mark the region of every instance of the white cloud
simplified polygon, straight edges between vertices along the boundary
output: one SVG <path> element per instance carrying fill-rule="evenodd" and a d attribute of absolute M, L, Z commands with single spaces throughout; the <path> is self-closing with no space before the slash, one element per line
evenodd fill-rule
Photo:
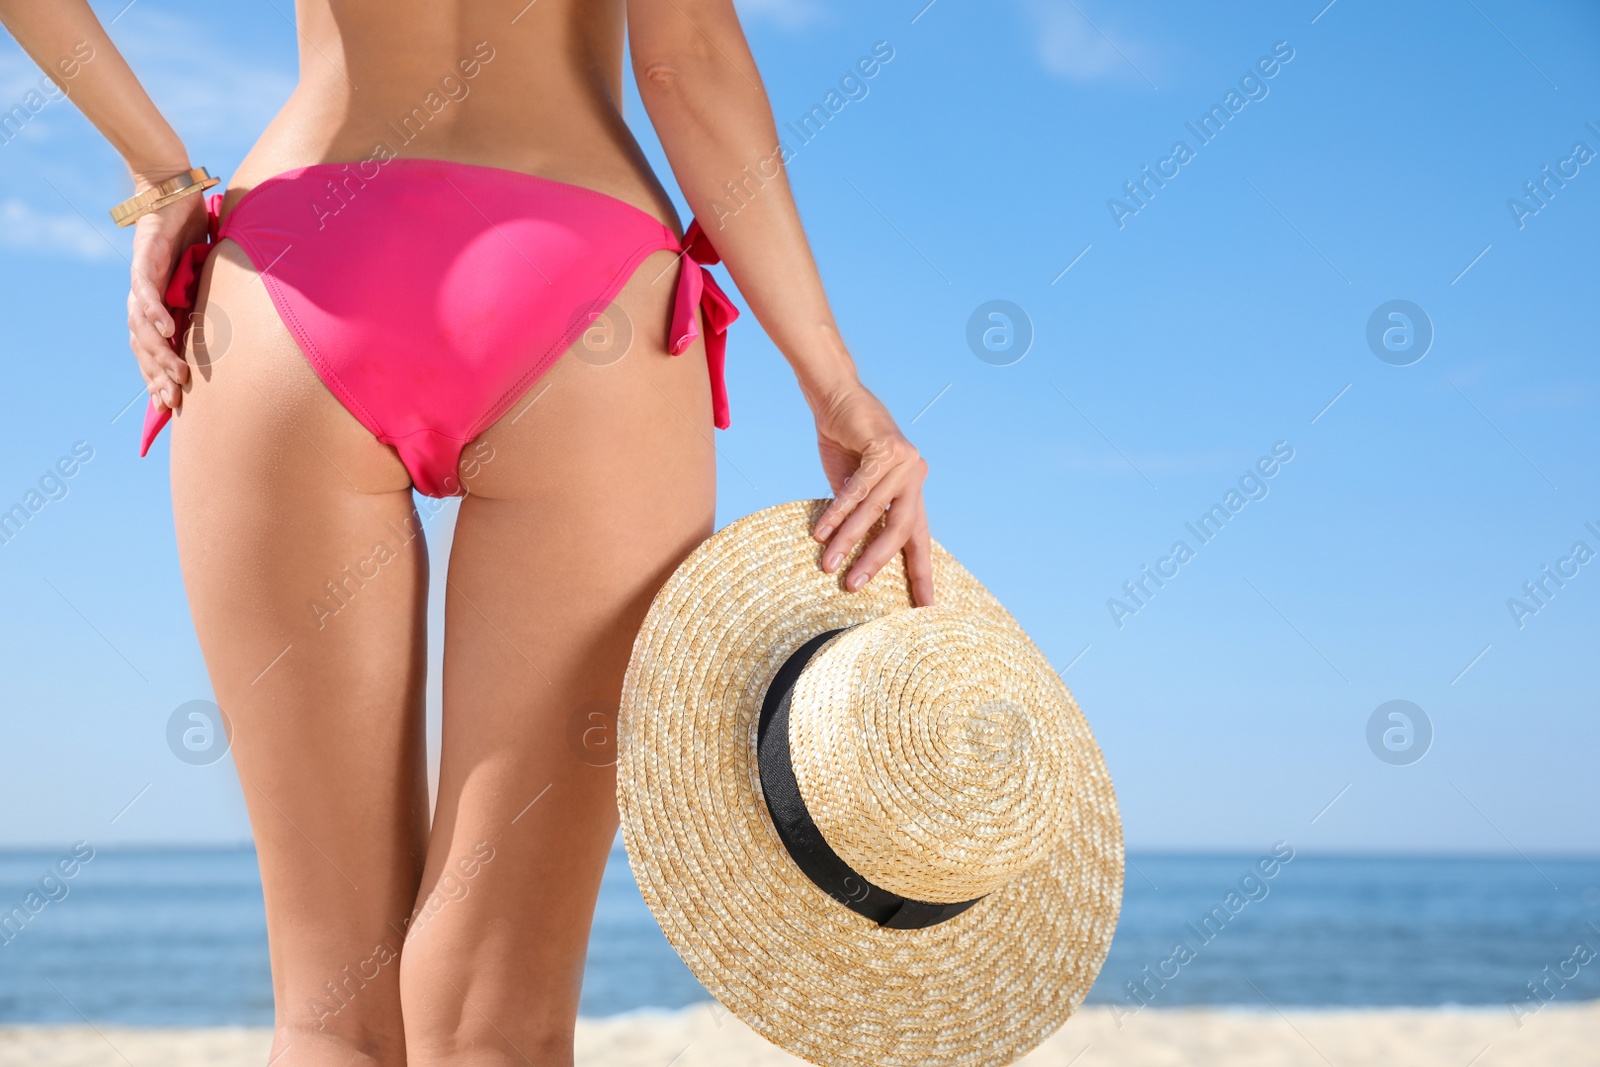
<path fill-rule="evenodd" d="M 754 16 L 767 19 L 786 29 L 800 29 L 822 20 L 826 12 L 816 0 L 736 0 L 736 5 L 741 17 Z"/>
<path fill-rule="evenodd" d="M 115 249 L 87 221 L 75 213 L 49 214 L 43 213 L 16 199 L 8 199 L 0 203 L 0 243 L 10 247 L 93 261 L 116 257 Z"/>
<path fill-rule="evenodd" d="M 1089 16 L 1075 4 L 1060 0 L 1024 0 L 1025 11 L 1034 25 L 1037 56 L 1046 70 L 1055 75 L 1078 81 L 1114 80 L 1119 81 L 1142 81 L 1146 79 L 1140 68 L 1149 66 L 1149 59 L 1136 54 L 1142 51 L 1137 41 L 1122 39 L 1099 18 L 1092 23 Z"/>

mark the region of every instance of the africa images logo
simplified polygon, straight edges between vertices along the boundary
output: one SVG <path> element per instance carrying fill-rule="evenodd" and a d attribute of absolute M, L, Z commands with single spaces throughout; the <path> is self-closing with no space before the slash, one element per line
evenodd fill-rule
<path fill-rule="evenodd" d="M 1263 455 L 1239 477 L 1235 487 L 1228 488 L 1220 500 L 1194 520 L 1183 525 L 1196 542 L 1192 547 L 1186 538 L 1177 539 L 1166 554 L 1151 564 L 1142 565 L 1139 577 L 1123 582 L 1123 597 L 1108 597 L 1106 605 L 1112 621 L 1119 630 L 1125 627 L 1126 619 L 1137 614 L 1148 605 L 1158 591 L 1181 573 L 1181 567 L 1196 558 L 1199 547 L 1207 545 L 1221 533 L 1225 525 L 1251 502 L 1263 500 L 1271 493 L 1268 481 L 1277 475 L 1295 456 L 1294 448 L 1285 440 L 1274 442 L 1270 455 Z"/>
<path fill-rule="evenodd" d="M 1263 902 L 1271 892 L 1270 884 L 1295 857 L 1295 849 L 1289 842 L 1280 840 L 1273 845 L 1270 853 L 1261 855 L 1227 890 L 1220 902 L 1214 904 L 1195 921 L 1185 922 L 1183 934 L 1175 938 L 1169 954 L 1153 963 L 1142 965 L 1138 977 L 1123 981 L 1123 1003 L 1113 1001 L 1110 1006 L 1117 1028 L 1122 1029 L 1126 1018 L 1135 1015 L 1157 1000 L 1161 992 L 1181 977 L 1184 968 L 1197 959 L 1249 905 Z"/>

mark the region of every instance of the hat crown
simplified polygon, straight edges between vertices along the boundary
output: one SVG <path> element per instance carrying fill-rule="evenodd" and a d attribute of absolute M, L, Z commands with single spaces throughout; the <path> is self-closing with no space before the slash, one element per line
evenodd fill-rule
<path fill-rule="evenodd" d="M 908 898 L 933 903 L 956 903 L 993 892 L 1045 857 L 1069 830 L 1073 721 L 1064 688 L 1042 654 L 1028 642 L 973 613 L 942 607 L 923 607 L 886 614 L 836 636 L 809 661 L 795 684 L 789 710 L 789 742 L 796 783 L 817 828 L 837 855 L 872 884 Z"/>

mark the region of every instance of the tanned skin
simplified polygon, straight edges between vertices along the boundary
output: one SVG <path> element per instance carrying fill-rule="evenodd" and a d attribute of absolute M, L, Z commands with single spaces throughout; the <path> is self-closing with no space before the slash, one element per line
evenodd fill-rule
<path fill-rule="evenodd" d="M 614 770 L 573 739 L 615 710 L 633 638 L 656 588 L 713 528 L 716 458 L 703 342 L 675 358 L 662 348 L 680 266 L 666 251 L 648 257 L 615 302 L 637 329 L 626 357 L 605 367 L 567 356 L 462 455 L 465 488 L 448 565 L 440 791 L 430 820 L 424 734 L 426 552 L 406 470 L 324 387 L 292 340 L 249 260 L 231 240 L 214 250 L 201 277 L 198 310 L 223 311 L 232 330 L 224 351 L 199 330 L 175 353 L 172 318 L 160 299 L 179 253 L 207 233 L 202 198 L 194 195 L 136 222 L 128 312 L 131 347 L 152 396 L 171 409 L 172 492 L 181 569 L 215 696 L 233 721 L 232 751 L 249 810 L 263 880 L 276 1008 L 273 1066 L 568 1064 L 595 896 L 617 824 Z M 226 186 L 224 214 L 257 182 L 299 165 L 364 159 L 465 60 L 479 59 L 467 96 L 449 101 L 398 154 L 509 168 L 595 189 L 641 208 L 681 234 L 680 219 L 620 114 L 626 61 L 690 210 L 705 222 L 745 303 L 790 364 L 815 419 L 822 464 L 836 497 L 815 527 L 819 565 L 829 572 L 888 514 L 844 580 L 854 589 L 903 552 L 915 603 L 933 603 L 929 534 L 921 490 L 928 466 L 859 377 L 837 327 L 782 170 L 721 226 L 712 226 L 726 181 L 772 158 L 778 141 L 769 101 L 730 0 L 298 0 L 300 82 Z M 121 154 L 138 191 L 195 165 L 83 0 L 0 0 L 0 21 Z M 331 616 L 308 606 L 353 569 L 369 575 Z M 57 63 L 86 43 L 95 55 L 67 80 Z"/>

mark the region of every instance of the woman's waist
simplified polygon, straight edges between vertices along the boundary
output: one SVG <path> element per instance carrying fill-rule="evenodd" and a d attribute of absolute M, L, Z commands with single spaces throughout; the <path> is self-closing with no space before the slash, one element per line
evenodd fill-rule
<path fill-rule="evenodd" d="M 614 125 L 602 115 L 524 113 L 518 116 L 469 115 L 447 96 L 391 116 L 382 105 L 365 107 L 361 112 L 302 106 L 293 96 L 230 177 L 223 211 L 228 213 L 248 191 L 267 180 L 300 168 L 336 163 L 353 165 L 360 173 L 375 174 L 385 163 L 397 159 L 430 160 L 515 172 L 593 190 L 629 204 L 676 229 L 676 214 L 669 198 L 618 115 Z"/>

